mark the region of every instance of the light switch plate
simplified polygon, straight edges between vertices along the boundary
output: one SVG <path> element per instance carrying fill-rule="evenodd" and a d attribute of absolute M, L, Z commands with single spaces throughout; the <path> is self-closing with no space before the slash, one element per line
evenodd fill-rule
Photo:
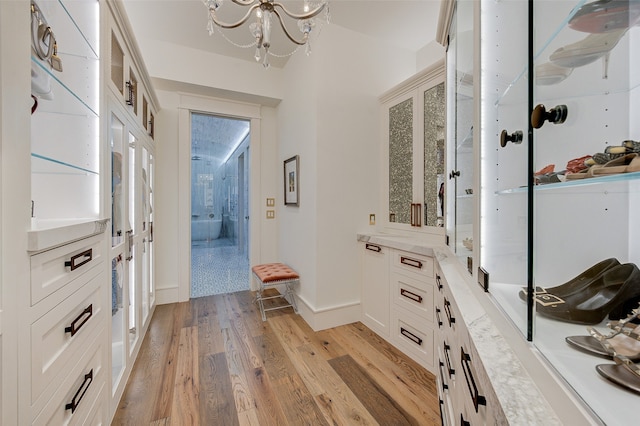
<path fill-rule="evenodd" d="M 267 210 L 266 213 L 266 218 L 269 219 L 274 219 L 275 217 L 275 210 Z"/>
<path fill-rule="evenodd" d="M 266 201 L 266 205 L 267 207 L 271 207 L 275 206 L 275 198 L 267 198 Z"/>
<path fill-rule="evenodd" d="M 369 224 L 371 225 L 375 225 L 375 214 L 370 214 L 369 217 Z"/>

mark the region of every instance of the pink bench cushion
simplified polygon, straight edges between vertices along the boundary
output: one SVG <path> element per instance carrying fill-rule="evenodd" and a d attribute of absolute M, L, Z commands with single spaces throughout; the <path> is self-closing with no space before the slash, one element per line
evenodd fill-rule
<path fill-rule="evenodd" d="M 270 263 L 253 266 L 252 269 L 253 273 L 258 277 L 258 279 L 264 283 L 273 281 L 298 279 L 299 277 L 298 273 L 285 264 L 279 263 Z"/>

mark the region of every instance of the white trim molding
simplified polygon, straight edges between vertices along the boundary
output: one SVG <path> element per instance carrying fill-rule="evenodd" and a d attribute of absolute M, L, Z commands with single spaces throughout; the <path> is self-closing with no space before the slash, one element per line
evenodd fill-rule
<path fill-rule="evenodd" d="M 299 313 L 303 318 L 311 327 L 314 331 L 318 331 L 360 321 L 361 317 L 361 305 L 359 301 L 352 302 L 321 308 L 314 308 L 309 302 L 299 295 L 296 296 L 298 303 L 298 309 Z"/>

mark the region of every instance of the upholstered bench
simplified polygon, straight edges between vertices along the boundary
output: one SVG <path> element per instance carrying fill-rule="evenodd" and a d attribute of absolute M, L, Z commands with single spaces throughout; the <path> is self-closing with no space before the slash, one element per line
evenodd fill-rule
<path fill-rule="evenodd" d="M 293 285 L 299 282 L 299 277 L 298 273 L 285 264 L 279 263 L 270 263 L 257 265 L 252 267 L 253 274 L 260 285 L 256 295 L 256 300 L 259 305 L 263 321 L 266 321 L 265 311 L 280 309 L 288 307 L 292 307 L 295 313 L 298 313 L 297 306 L 295 299 L 295 295 L 293 291 Z M 264 297 L 263 292 L 266 288 L 279 285 L 285 285 L 285 293 L 274 296 Z M 278 306 L 266 309 L 265 310 L 263 300 L 275 299 L 273 298 L 283 298 L 290 303 Z"/>

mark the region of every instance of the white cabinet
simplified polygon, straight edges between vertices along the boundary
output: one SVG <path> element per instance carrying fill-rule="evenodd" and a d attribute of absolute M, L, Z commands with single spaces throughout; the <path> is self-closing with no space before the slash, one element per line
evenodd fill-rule
<path fill-rule="evenodd" d="M 103 389 L 106 383 L 106 306 L 104 257 L 100 255 L 100 248 L 104 243 L 104 235 L 98 235 L 31 256 L 31 286 L 33 297 L 25 308 L 27 323 L 20 326 L 21 334 L 30 337 L 20 346 L 21 354 L 30 361 L 21 369 L 22 382 L 19 417 L 21 424 L 82 424 L 94 405 L 106 406 L 107 402 Z"/>
<path fill-rule="evenodd" d="M 362 246 L 362 289 L 361 294 L 362 322 L 382 337 L 429 370 L 433 370 L 434 350 L 434 270 L 434 259 L 429 256 L 394 249 L 381 244 L 363 241 Z"/>
<path fill-rule="evenodd" d="M 444 425 L 463 424 L 506 424 L 507 420 L 497 400 L 492 394 L 493 390 L 469 335 L 463 318 L 447 282 L 439 266 L 436 266 L 436 285 L 437 291 L 435 304 L 437 327 L 436 337 L 437 355 L 436 359 L 438 392 L 442 417 Z"/>
<path fill-rule="evenodd" d="M 389 281 L 389 248 L 375 244 L 364 243 L 361 251 L 362 261 L 362 287 L 361 291 L 362 297 L 362 322 L 382 337 L 388 338 L 389 333 L 390 310 L 388 297 Z"/>
<path fill-rule="evenodd" d="M 381 141 L 383 148 L 382 169 L 387 178 L 382 186 L 381 207 L 383 214 L 383 226 L 397 230 L 411 230 L 441 235 L 445 234 L 440 228 L 444 223 L 443 187 L 444 183 L 444 99 L 444 70 L 443 63 L 439 62 L 389 91 L 381 96 Z"/>
<path fill-rule="evenodd" d="M 434 259 L 431 257 L 393 249 L 392 254 L 391 279 L 389 297 L 392 313 L 391 341 L 398 347 L 428 369 L 433 371 L 434 349 L 433 329 L 434 323 Z"/>
<path fill-rule="evenodd" d="M 109 293 L 110 321 L 111 326 L 109 358 L 110 418 L 113 416 L 130 374 L 155 305 L 155 297 L 153 273 L 153 224 L 154 216 L 153 205 L 154 159 L 155 145 L 153 132 L 154 114 L 157 103 L 148 77 L 119 4 L 108 1 L 103 30 L 104 50 L 110 54 L 105 57 L 105 99 L 108 133 L 104 155 L 110 160 L 110 179 L 105 182 L 105 204 L 111 209 L 112 225 L 108 261 L 110 265 Z"/>

